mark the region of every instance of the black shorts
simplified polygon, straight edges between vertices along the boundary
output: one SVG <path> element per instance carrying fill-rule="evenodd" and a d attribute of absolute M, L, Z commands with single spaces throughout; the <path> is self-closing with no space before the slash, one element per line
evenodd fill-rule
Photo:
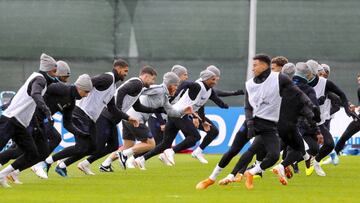
<path fill-rule="evenodd" d="M 135 127 L 131 124 L 128 122 L 123 120 L 122 123 L 123 127 L 122 132 L 122 138 L 125 140 L 130 140 L 134 141 L 136 140 L 141 141 L 145 141 L 148 139 L 153 138 L 153 136 L 150 131 L 148 127 L 144 124 L 140 124 L 139 127 Z"/>

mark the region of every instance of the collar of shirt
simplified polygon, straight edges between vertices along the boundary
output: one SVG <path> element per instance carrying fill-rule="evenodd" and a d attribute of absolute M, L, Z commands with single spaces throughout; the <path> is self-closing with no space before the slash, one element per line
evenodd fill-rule
<path fill-rule="evenodd" d="M 119 81 L 121 79 L 116 70 L 114 69 L 113 68 L 112 72 L 114 75 L 115 83 Z"/>
<path fill-rule="evenodd" d="M 271 72 L 271 69 L 269 68 L 267 69 L 259 75 L 255 77 L 254 78 L 254 82 L 258 84 L 263 82 L 267 79 Z"/>
<path fill-rule="evenodd" d="M 39 73 L 43 75 L 47 83 L 47 87 L 48 86 L 53 83 L 57 82 L 59 81 L 55 78 L 50 76 L 45 72 L 43 71 L 39 71 Z"/>
<path fill-rule="evenodd" d="M 210 87 L 207 87 L 209 86 L 205 83 L 204 82 L 203 80 L 202 82 L 204 85 L 207 91 L 208 90 L 210 89 Z"/>
<path fill-rule="evenodd" d="M 76 99 L 77 100 L 81 99 L 82 98 L 78 92 L 76 86 L 74 85 L 72 85 L 70 89 L 70 91 L 71 97 Z"/>
<path fill-rule="evenodd" d="M 315 77 L 313 80 L 309 81 L 309 83 L 308 84 L 313 87 L 315 87 L 317 84 L 319 80 L 319 78 L 320 77 L 316 76 Z"/>
<path fill-rule="evenodd" d="M 308 82 L 308 80 L 299 76 L 295 75 L 293 78 L 293 82 L 296 84 L 307 84 Z"/>

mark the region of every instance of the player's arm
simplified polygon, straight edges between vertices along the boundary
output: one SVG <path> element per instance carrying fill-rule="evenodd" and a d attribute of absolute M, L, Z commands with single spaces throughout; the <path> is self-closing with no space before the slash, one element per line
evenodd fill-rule
<path fill-rule="evenodd" d="M 48 119 L 52 120 L 51 115 L 50 109 L 47 106 L 43 98 L 42 93 L 42 92 L 46 86 L 46 80 L 42 77 L 36 77 L 35 79 L 30 82 L 29 86 L 31 87 L 29 88 L 28 89 L 28 94 L 32 97 L 36 104 L 36 107 L 42 111 L 46 116 Z"/>
<path fill-rule="evenodd" d="M 244 95 L 244 91 L 241 89 L 234 91 L 230 91 L 222 90 L 214 88 L 213 89 L 213 90 L 219 98 L 220 97 L 226 97 L 233 96 Z"/>
<path fill-rule="evenodd" d="M 351 112 L 349 105 L 348 99 L 347 98 L 344 92 L 331 81 L 329 80 L 326 81 L 325 91 L 326 93 L 331 92 L 332 92 L 338 96 L 340 97 L 341 102 L 341 106 L 345 108 L 344 109 L 347 115 L 352 117 L 355 118 L 359 119 L 355 113 Z"/>
<path fill-rule="evenodd" d="M 227 104 L 221 99 L 219 97 L 215 91 L 213 89 L 212 91 L 209 99 L 212 100 L 215 104 L 221 108 L 225 108 L 225 109 L 229 108 L 228 104 Z"/>
<path fill-rule="evenodd" d="M 75 106 L 75 101 L 73 101 L 71 105 L 63 110 L 62 115 L 63 113 L 63 124 L 66 130 L 67 129 L 70 133 L 82 136 L 84 136 L 88 135 L 88 134 L 79 129 L 73 125 L 72 120 L 72 113 Z"/>

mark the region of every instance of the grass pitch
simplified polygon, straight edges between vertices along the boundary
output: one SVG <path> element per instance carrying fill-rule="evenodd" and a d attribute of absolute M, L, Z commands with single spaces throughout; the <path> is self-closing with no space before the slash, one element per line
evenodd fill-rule
<path fill-rule="evenodd" d="M 315 173 L 310 177 L 306 177 L 303 164 L 299 165 L 301 169 L 300 174 L 295 174 L 287 186 L 282 186 L 275 175 L 268 170 L 262 179 L 254 179 L 254 190 L 248 191 L 244 185 L 244 181 L 227 186 L 219 186 L 215 184 L 207 189 L 199 191 L 195 189 L 195 185 L 200 181 L 208 177 L 214 167 L 221 157 L 220 155 L 207 155 L 210 164 L 205 165 L 201 164 L 187 154 L 175 155 L 176 167 L 167 167 L 154 157 L 147 162 L 147 171 L 142 171 L 135 169 L 121 170 L 117 161 L 113 163 L 115 169 L 115 173 L 98 173 L 99 162 L 93 163 L 92 168 L 97 176 L 87 176 L 77 169 L 75 164 L 68 168 L 69 178 L 63 178 L 57 175 L 52 166 L 48 181 L 37 178 L 30 170 L 24 171 L 19 178 L 25 183 L 21 185 L 15 185 L 11 188 L 0 188 L 0 203 L 17 202 L 102 202 L 135 202 L 199 202 L 203 203 L 214 202 L 272 202 L 276 203 L 283 202 L 305 203 L 316 202 L 360 202 L 358 196 L 360 188 L 360 157 L 349 156 L 340 158 L 340 166 L 328 165 L 323 167 L 328 176 L 319 178 Z M 223 172 L 218 179 L 225 177 L 231 170 L 238 158 L 237 156 Z"/>

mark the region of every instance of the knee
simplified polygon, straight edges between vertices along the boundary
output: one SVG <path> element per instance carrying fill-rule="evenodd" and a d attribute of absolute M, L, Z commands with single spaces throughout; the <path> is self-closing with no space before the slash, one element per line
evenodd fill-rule
<path fill-rule="evenodd" d="M 148 139 L 147 143 L 149 148 L 149 150 L 151 150 L 155 148 L 156 144 L 155 140 L 153 139 Z"/>
<path fill-rule="evenodd" d="M 199 133 L 195 134 L 193 136 L 189 136 L 188 138 L 196 143 L 198 141 L 202 138 L 201 137 Z"/>

